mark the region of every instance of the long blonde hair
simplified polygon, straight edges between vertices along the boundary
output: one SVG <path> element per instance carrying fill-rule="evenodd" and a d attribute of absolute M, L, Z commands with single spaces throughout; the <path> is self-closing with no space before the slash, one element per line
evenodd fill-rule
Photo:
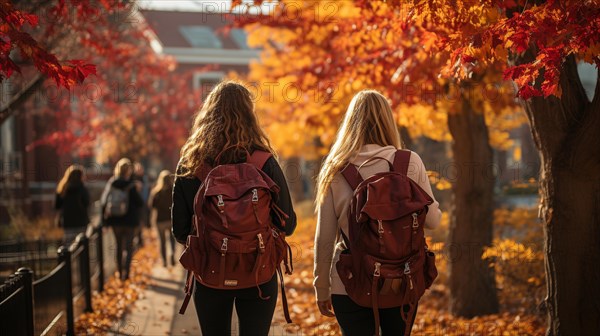
<path fill-rule="evenodd" d="M 172 173 L 168 170 L 162 170 L 159 175 L 158 177 L 155 185 L 152 189 L 150 195 L 151 199 L 153 197 L 164 189 L 168 189 L 168 190 L 172 189 L 173 183 L 173 178 Z"/>
<path fill-rule="evenodd" d="M 196 116 L 189 137 L 181 150 L 178 176 L 193 176 L 202 164 L 207 163 L 213 165 L 216 157 L 220 151 L 232 145 L 236 145 L 250 152 L 254 150 L 261 150 L 274 153 L 268 138 L 259 125 L 254 109 L 251 92 L 243 85 L 232 81 L 225 81 L 220 83 L 209 93 L 201 109 Z M 240 158 L 240 153 L 235 151 L 224 153 L 222 162 L 231 162 Z"/>
<path fill-rule="evenodd" d="M 82 184 L 84 175 L 83 168 L 79 165 L 75 164 L 68 167 L 65 172 L 63 176 L 59 182 L 56 190 L 57 194 L 64 195 L 69 187 L 78 184 Z"/>
<path fill-rule="evenodd" d="M 397 148 L 402 148 L 402 142 L 393 116 L 391 107 L 385 96 L 374 90 L 363 90 L 356 94 L 349 105 L 330 152 L 324 162 L 317 180 L 316 206 L 322 204 L 334 175 L 342 169 L 354 155 L 358 153 L 362 146 L 368 144 L 376 144 L 382 146 L 392 145 Z"/>
<path fill-rule="evenodd" d="M 130 177 L 133 172 L 133 165 L 130 159 L 126 158 L 121 158 L 116 164 L 114 169 L 113 174 L 115 178 L 121 178 L 126 179 Z"/>

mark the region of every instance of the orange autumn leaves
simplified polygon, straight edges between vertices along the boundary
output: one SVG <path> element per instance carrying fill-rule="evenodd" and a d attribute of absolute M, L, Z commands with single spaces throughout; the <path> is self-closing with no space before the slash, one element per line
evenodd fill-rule
<path fill-rule="evenodd" d="M 460 83 L 439 75 L 451 53 L 443 49 L 437 35 L 431 31 L 425 19 L 413 17 L 409 6 L 396 10 L 393 3 L 386 2 L 318 1 L 282 1 L 273 11 L 257 17 L 244 17 L 236 22 L 248 30 L 250 45 L 262 48 L 260 62 L 252 63 L 246 81 L 257 84 L 260 95 L 256 101 L 256 106 L 276 147 L 281 149 L 284 157 L 300 155 L 308 159 L 314 159 L 327 153 L 343 115 L 353 95 L 361 89 L 377 89 L 390 98 L 398 125 L 406 127 L 411 137 L 425 136 L 438 141 L 451 141 L 447 125 L 447 115 L 461 111 L 463 99 L 468 99 L 477 111 L 485 114 L 492 145 L 501 148 L 511 146 L 507 132 L 525 121 L 524 115 L 519 113 L 512 86 L 503 80 L 500 68 L 478 73 L 472 80 Z M 291 86 L 295 90 L 293 95 L 289 94 Z"/>

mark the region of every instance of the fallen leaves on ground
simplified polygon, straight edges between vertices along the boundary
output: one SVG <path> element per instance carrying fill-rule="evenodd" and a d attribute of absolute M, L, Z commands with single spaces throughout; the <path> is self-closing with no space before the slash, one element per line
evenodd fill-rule
<path fill-rule="evenodd" d="M 502 313 L 469 319 L 453 317 L 448 310 L 449 290 L 445 282 L 447 275 L 440 277 L 420 301 L 412 335 L 468 335 L 472 336 L 481 335 L 541 335 L 545 333 L 546 322 L 543 315 L 537 314 L 514 307 L 503 307 Z M 321 315 L 317 307 L 312 284 L 313 279 L 314 235 L 316 220 L 312 215 L 301 216 L 295 234 L 288 239 L 294 253 L 294 274 L 286 277 L 286 286 L 291 316 L 294 323 L 285 325 L 286 332 L 297 335 L 341 335 L 340 330 L 335 318 L 328 318 Z M 529 293 L 517 293 L 500 290 L 498 294 L 503 302 L 517 302 L 513 299 L 502 300 L 503 296 L 520 295 L 524 298 Z M 447 273 L 447 264 L 443 258 L 439 258 L 438 269 L 441 275 Z M 280 324 L 285 324 L 283 318 L 278 316 L 275 321 Z M 311 213 L 298 209 L 300 213 Z"/>
<path fill-rule="evenodd" d="M 75 333 L 78 335 L 104 335 L 110 332 L 120 334 L 131 334 L 132 329 L 136 329 L 137 326 L 122 322 L 123 317 L 133 305 L 138 298 L 141 298 L 143 291 L 151 282 L 151 278 L 152 268 L 158 258 L 158 252 L 155 247 L 157 243 L 157 238 L 151 230 L 144 233 L 144 246 L 136 251 L 134 254 L 131 266 L 130 277 L 127 281 L 122 281 L 113 274 L 105 284 L 103 292 L 95 292 L 92 299 L 93 312 L 81 314 L 75 323 Z"/>

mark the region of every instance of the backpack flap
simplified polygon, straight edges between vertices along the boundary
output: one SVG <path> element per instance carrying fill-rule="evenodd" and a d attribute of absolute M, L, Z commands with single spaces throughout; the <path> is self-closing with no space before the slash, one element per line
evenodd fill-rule
<path fill-rule="evenodd" d="M 357 214 L 357 223 L 363 222 L 369 219 L 392 220 L 406 216 L 416 212 L 419 213 L 433 202 L 430 196 L 414 182 L 404 175 L 400 174 L 382 173 L 366 180 L 362 192 L 357 192 L 355 200 L 356 204 L 351 205 L 357 209 L 361 209 Z M 383 174 L 385 174 L 385 178 L 381 178 Z"/>
<path fill-rule="evenodd" d="M 258 169 L 251 165 L 246 163 L 240 164 L 222 165 L 213 169 L 208 175 L 205 182 L 206 187 L 204 193 L 204 197 L 221 195 L 229 199 L 237 199 L 253 188 L 258 188 L 267 189 L 277 193 L 280 189 L 271 179 L 262 175 Z"/>

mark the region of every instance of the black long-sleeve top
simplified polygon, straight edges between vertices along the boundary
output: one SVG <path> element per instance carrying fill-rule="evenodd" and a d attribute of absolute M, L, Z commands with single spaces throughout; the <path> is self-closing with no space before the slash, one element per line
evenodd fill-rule
<path fill-rule="evenodd" d="M 88 208 L 90 203 L 90 197 L 87 188 L 82 184 L 71 186 L 70 185 L 63 194 L 57 193 L 55 199 L 55 209 L 61 211 L 61 219 L 60 223 L 62 227 L 66 228 L 85 227 L 89 222 Z"/>
<path fill-rule="evenodd" d="M 193 206 L 194 198 L 202 182 L 197 178 L 176 177 L 173 190 L 173 204 L 171 208 L 172 222 L 172 232 L 177 241 L 184 244 L 192 228 L 192 218 L 194 213 Z M 280 188 L 279 196 L 275 201 L 276 205 L 286 213 L 289 217 L 285 222 L 285 227 L 282 227 L 278 216 L 273 213 L 271 216 L 274 224 L 285 232 L 289 236 L 294 232 L 296 225 L 296 215 L 293 209 L 292 203 L 287 183 L 282 170 L 275 158 L 270 157 L 265 163 L 262 169 Z M 180 171 L 179 166 L 177 171 Z"/>

